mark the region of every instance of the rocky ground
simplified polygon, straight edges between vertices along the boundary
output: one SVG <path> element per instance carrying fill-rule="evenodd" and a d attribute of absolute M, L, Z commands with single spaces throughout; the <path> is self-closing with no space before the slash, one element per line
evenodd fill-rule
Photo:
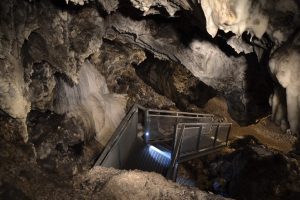
<path fill-rule="evenodd" d="M 233 140 L 244 136 L 251 135 L 255 136 L 261 142 L 265 145 L 271 148 L 276 149 L 282 152 L 287 153 L 294 150 L 297 142 L 297 138 L 294 134 L 288 133 L 283 132 L 271 119 L 270 115 L 266 117 L 256 121 L 256 123 L 248 126 L 241 126 L 236 123 L 230 116 L 227 111 L 227 106 L 225 100 L 221 97 L 216 97 L 211 99 L 210 99 L 202 109 L 202 111 L 215 114 L 218 118 L 224 121 L 232 123 L 232 127 L 233 127 L 231 131 L 230 138 Z"/>
<path fill-rule="evenodd" d="M 197 180 L 197 187 L 203 190 L 212 191 L 215 193 L 230 197 L 237 199 L 290 199 L 300 199 L 300 160 L 298 155 L 292 153 L 284 154 L 278 151 L 268 148 L 252 136 L 246 136 L 245 138 L 236 140 L 231 143 L 230 147 L 217 154 L 207 156 L 194 160 L 182 164 L 179 169 L 181 176 L 191 177 Z"/>
<path fill-rule="evenodd" d="M 51 155 L 45 159 L 37 157 L 38 153 L 32 144 L 12 144 L 6 141 L 1 140 L 0 169 L 0 199 L 19 199 L 17 200 L 42 199 L 138 199 L 225 199 L 222 197 L 207 193 L 194 188 L 183 187 L 167 180 L 160 175 L 153 173 L 149 173 L 138 171 L 120 171 L 120 170 L 97 167 L 91 169 L 86 163 L 81 160 L 88 157 L 78 155 L 78 150 L 72 153 L 72 147 L 63 154 L 59 153 L 64 147 L 57 147 L 57 152 L 51 151 Z M 77 158 L 75 161 L 71 159 Z M 74 158 L 74 153 L 77 154 Z"/>

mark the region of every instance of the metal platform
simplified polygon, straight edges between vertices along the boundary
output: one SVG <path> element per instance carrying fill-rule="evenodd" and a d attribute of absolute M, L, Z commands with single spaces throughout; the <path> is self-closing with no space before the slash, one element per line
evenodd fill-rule
<path fill-rule="evenodd" d="M 154 172 L 159 173 L 165 176 L 167 173 L 171 160 L 171 152 L 155 146 L 151 145 L 147 145 L 141 144 L 136 150 L 130 157 L 124 169 L 137 169 L 150 172 Z"/>
<path fill-rule="evenodd" d="M 191 113 L 169 111 L 148 109 L 138 105 L 134 105 L 122 121 L 111 138 L 96 162 L 95 166 L 113 167 L 119 169 L 138 169 L 140 170 L 159 173 L 168 178 L 185 185 L 193 186 L 195 181 L 177 177 L 177 169 L 178 163 L 184 162 L 216 151 L 227 145 L 231 124 L 227 123 L 213 123 L 213 115 L 209 114 Z"/>

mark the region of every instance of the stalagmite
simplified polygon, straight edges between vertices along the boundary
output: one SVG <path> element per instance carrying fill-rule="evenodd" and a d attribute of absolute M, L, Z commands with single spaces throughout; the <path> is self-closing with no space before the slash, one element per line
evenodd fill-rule
<path fill-rule="evenodd" d="M 271 71 L 276 77 L 279 82 L 286 90 L 287 114 L 287 116 L 291 131 L 294 133 L 299 134 L 300 116 L 300 67 L 299 63 L 300 63 L 300 40 L 299 33 L 295 38 L 286 45 L 282 47 L 277 51 L 275 52 L 270 61 L 270 67 Z M 282 106 L 276 103 L 272 105 L 273 107 Z M 283 121 L 285 116 L 282 116 Z"/>

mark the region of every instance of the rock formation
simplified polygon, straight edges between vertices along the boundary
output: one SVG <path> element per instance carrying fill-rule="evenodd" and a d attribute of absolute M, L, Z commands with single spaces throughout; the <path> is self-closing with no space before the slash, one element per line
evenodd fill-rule
<path fill-rule="evenodd" d="M 188 193 L 188 198 L 210 199 L 219 198 L 202 192 L 183 188 L 167 182 L 157 175 L 104 169 L 95 169 L 88 171 L 127 111 L 135 102 L 151 108 L 178 109 L 185 111 L 203 111 L 208 100 L 216 96 L 225 99 L 230 117 L 241 126 L 251 125 L 270 115 L 273 121 L 285 132 L 299 135 L 300 125 L 300 83 L 298 79 L 300 72 L 299 65 L 299 2 L 295 0 L 276 0 L 271 2 L 263 0 L 87 0 L 1 0 L 0 5 L 0 158 L 1 163 L 0 172 L 0 198 L 12 198 L 11 193 L 22 199 L 41 198 L 44 192 L 46 199 L 52 198 L 50 191 L 60 185 L 53 198 L 63 198 L 68 196 L 80 199 L 92 191 L 97 191 L 92 198 L 126 198 L 118 196 L 124 191 L 128 192 L 128 198 L 133 198 L 134 191 L 129 187 L 123 188 L 119 185 L 130 185 L 124 179 L 136 180 L 136 190 L 142 190 L 141 185 L 149 183 L 148 191 L 140 191 L 139 198 L 175 198 L 182 197 L 182 193 Z M 95 172 L 112 174 L 112 180 L 100 177 L 93 179 Z M 158 183 L 166 186 L 165 190 L 155 190 L 154 185 Z M 47 179 L 45 186 L 37 185 L 43 178 Z M 116 187 L 119 192 L 112 192 Z M 101 189 L 97 190 L 97 183 Z M 82 185 L 87 188 L 81 190 Z"/>
<path fill-rule="evenodd" d="M 241 35 L 247 31 L 252 35 L 251 38 L 255 36 L 260 40 L 265 33 L 275 44 L 274 48 L 272 49 L 273 53 L 270 60 L 270 70 L 276 77 L 282 87 L 286 89 L 286 100 L 282 101 L 285 97 L 278 97 L 279 93 L 276 88 L 273 96 L 272 94 L 273 117 L 281 127 L 285 130 L 287 129 L 287 123 L 289 123 L 289 127 L 292 132 L 298 134 L 299 132 L 299 109 L 297 97 L 298 97 L 299 85 L 295 78 L 299 73 L 299 68 L 296 63 L 298 47 L 297 42 L 298 38 L 295 35 L 299 26 L 299 4 L 294 0 L 284 1 L 278 0 L 271 4 L 267 1 L 254 1 L 248 0 L 238 1 L 216 0 L 212 1 L 204 0 L 201 3 L 206 19 L 206 27 L 208 32 L 212 37 L 216 36 L 218 29 L 224 30 L 226 32 L 231 31 L 237 35 Z M 287 105 L 283 105 L 285 101 L 287 101 Z M 294 74 L 294 78 L 290 75 Z M 278 49 L 282 44 L 283 46 Z M 280 111 L 274 111 L 279 109 Z"/>

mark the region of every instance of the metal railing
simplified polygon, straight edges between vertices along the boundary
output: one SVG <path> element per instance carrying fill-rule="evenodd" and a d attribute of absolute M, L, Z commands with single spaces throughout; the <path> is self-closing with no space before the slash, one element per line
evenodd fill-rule
<path fill-rule="evenodd" d="M 213 122 L 213 117 L 215 117 L 211 114 L 194 113 L 184 112 L 180 112 L 163 110 L 147 109 L 145 112 L 145 139 L 147 143 L 154 143 L 172 140 L 176 125 L 179 123 L 201 123 L 206 122 L 208 123 Z"/>
<path fill-rule="evenodd" d="M 97 160 L 95 166 L 100 165 L 106 167 L 113 167 L 119 169 L 123 169 L 128 161 L 132 153 L 136 150 L 135 146 L 140 143 L 142 139 L 140 136 L 138 128 L 138 123 L 144 124 L 143 137 L 145 141 L 141 142 L 145 145 L 150 141 L 160 141 L 173 140 L 173 147 L 171 157 L 171 162 L 168 171 L 167 177 L 171 179 L 176 179 L 177 169 L 178 163 L 186 161 L 190 159 L 204 155 L 227 145 L 231 124 L 227 123 L 213 123 L 213 115 L 209 114 L 191 113 L 180 112 L 160 110 L 148 109 L 136 104 L 130 110 L 118 126 L 105 148 Z"/>
<path fill-rule="evenodd" d="M 130 110 L 120 123 L 101 154 L 94 165 L 95 166 L 100 165 L 106 167 L 122 168 L 123 163 L 128 159 L 131 149 L 131 147 L 136 139 L 138 132 L 137 133 L 138 117 L 138 111 L 140 110 L 145 111 L 145 108 L 137 104 L 135 104 Z"/>
<path fill-rule="evenodd" d="M 168 172 L 168 178 L 174 180 L 176 179 L 177 169 L 178 163 L 193 159 L 200 156 L 210 153 L 219 149 L 222 147 L 226 146 L 228 142 L 231 125 L 230 123 L 180 123 L 176 125 L 176 130 L 174 135 L 174 139 L 172 157 L 170 166 Z"/>

